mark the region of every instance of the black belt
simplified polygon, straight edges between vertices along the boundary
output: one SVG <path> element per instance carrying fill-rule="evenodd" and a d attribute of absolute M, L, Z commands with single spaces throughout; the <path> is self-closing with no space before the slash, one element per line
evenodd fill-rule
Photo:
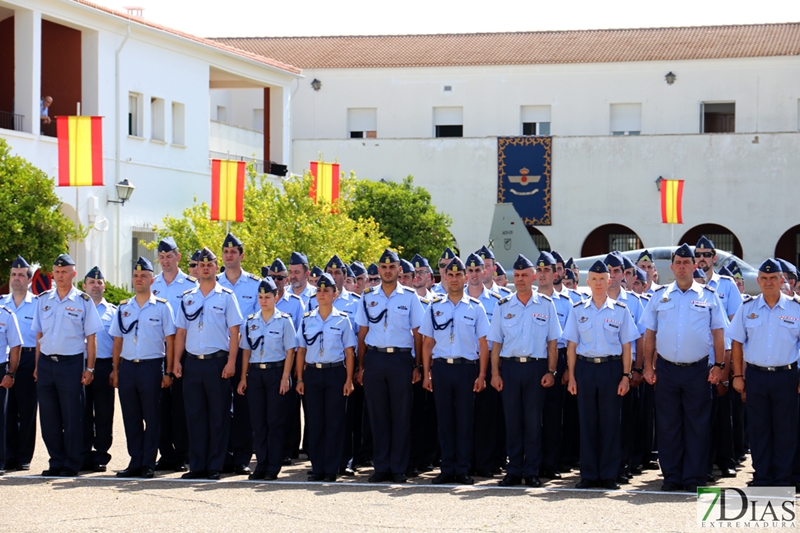
<path fill-rule="evenodd" d="M 376 351 L 386 353 L 411 353 L 412 349 L 409 348 L 388 347 L 384 348 L 367 345 L 368 350 Z"/>
<path fill-rule="evenodd" d="M 250 369 L 260 369 L 262 370 L 278 368 L 283 368 L 285 365 L 285 360 L 277 362 L 257 363 L 250 363 Z"/>
<path fill-rule="evenodd" d="M 313 368 L 318 369 L 323 369 L 337 367 L 344 367 L 344 360 L 338 362 L 332 363 L 305 363 L 305 369 Z"/>
<path fill-rule="evenodd" d="M 578 354 L 577 357 L 580 360 L 590 363 L 604 363 L 610 361 L 616 361 L 622 359 L 622 355 L 611 355 L 600 357 L 588 357 Z"/>
<path fill-rule="evenodd" d="M 209 354 L 194 354 L 187 352 L 190 356 L 196 359 L 200 360 L 204 360 L 215 359 L 229 356 L 229 352 L 222 350 Z"/>
<path fill-rule="evenodd" d="M 681 367 L 691 367 L 698 366 L 702 364 L 706 366 L 708 365 L 708 355 L 697 361 L 689 363 L 679 363 L 670 361 L 664 358 L 659 354 L 658 358 L 663 360 L 667 363 L 674 366 Z"/>
<path fill-rule="evenodd" d="M 775 372 L 793 370 L 797 368 L 797 362 L 786 365 L 776 366 L 769 366 L 767 367 L 755 365 L 751 363 L 747 363 L 747 369 L 752 368 L 759 371 L 764 372 Z"/>
<path fill-rule="evenodd" d="M 546 358 L 535 358 L 531 356 L 525 356 L 521 357 L 509 357 L 501 358 L 507 361 L 512 361 L 520 363 L 526 363 L 538 360 L 546 360 Z"/>
<path fill-rule="evenodd" d="M 21 353 L 35 353 L 36 348 L 34 347 L 24 347 L 21 349 Z"/>
<path fill-rule="evenodd" d="M 49 359 L 54 362 L 64 361 L 73 357 L 78 357 L 83 355 L 81 354 L 67 355 L 54 354 L 50 355 L 42 353 L 40 355 L 45 358 Z"/>
<path fill-rule="evenodd" d="M 136 364 L 149 362 L 156 361 L 160 363 L 163 362 L 163 357 L 157 357 L 159 358 L 155 358 L 141 359 L 142 358 L 134 359 L 128 359 L 122 358 L 122 362 L 123 361 Z"/>
<path fill-rule="evenodd" d="M 466 364 L 471 364 L 473 365 L 477 363 L 477 360 L 473 360 L 467 359 L 463 357 L 455 357 L 453 358 L 434 358 L 434 363 L 440 362 L 451 365 Z"/>

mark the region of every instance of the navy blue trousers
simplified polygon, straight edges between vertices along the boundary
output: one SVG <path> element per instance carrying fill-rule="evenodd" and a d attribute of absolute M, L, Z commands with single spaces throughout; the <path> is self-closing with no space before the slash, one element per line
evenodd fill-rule
<path fill-rule="evenodd" d="M 622 399 L 616 392 L 622 376 L 622 360 L 592 363 L 578 359 L 576 363 L 575 376 L 577 384 L 577 397 L 580 431 L 580 474 L 582 479 L 593 481 L 606 480 L 616 480 L 621 462 L 621 421 Z"/>
<path fill-rule="evenodd" d="M 191 472 L 222 471 L 226 454 L 229 435 L 231 396 L 231 380 L 220 377 L 227 362 L 227 357 L 200 360 L 189 354 L 183 372 L 184 399 L 189 440 L 189 464 Z"/>
<path fill-rule="evenodd" d="M 9 389 L 0 387 L 0 468 L 4 469 L 6 461 L 5 439 L 6 437 L 6 410 L 5 408 Z M 8 364 L 3 362 L 0 366 L 0 376 L 4 376 L 7 370 Z"/>
<path fill-rule="evenodd" d="M 486 388 L 475 396 L 474 409 L 473 453 L 472 466 L 475 471 L 494 471 L 499 465 L 496 450 L 501 431 L 502 411 L 498 417 L 500 393 L 491 386 L 491 367 L 486 372 Z M 505 457 L 505 451 L 501 454 Z"/>
<path fill-rule="evenodd" d="M 433 387 L 438 424 L 438 433 L 441 450 L 441 473 L 455 475 L 468 473 L 473 449 L 474 407 L 476 395 L 473 391 L 474 383 L 478 376 L 478 364 L 446 364 L 442 359 L 435 359 L 432 369 Z"/>
<path fill-rule="evenodd" d="M 709 369 L 704 360 L 696 365 L 688 367 L 678 367 L 661 358 L 657 361 L 658 379 L 655 391 L 656 424 L 659 460 L 665 482 L 687 485 L 692 484 L 703 486 L 707 479 L 710 442 L 710 424 L 712 404 L 711 389 L 708 382 Z"/>
<path fill-rule="evenodd" d="M 347 398 L 343 393 L 347 374 L 344 365 L 320 369 L 307 364 L 303 377 L 305 385 L 304 399 L 307 446 L 307 451 L 312 467 L 312 473 L 318 475 L 338 475 L 344 447 L 344 435 Z"/>
<path fill-rule="evenodd" d="M 501 393 L 504 411 L 508 464 L 506 470 L 507 474 L 521 477 L 538 476 L 542 460 L 542 418 L 546 389 L 542 387 L 541 380 L 547 370 L 547 358 L 520 363 L 507 359 L 502 360 L 503 389 Z"/>
<path fill-rule="evenodd" d="M 35 348 L 22 348 L 13 388 L 8 390 L 8 395 L 6 419 L 6 463 L 13 463 L 18 466 L 24 464 L 30 464 L 34 451 L 36 439 L 36 421 L 38 409 L 38 401 L 36 383 L 33 378 L 33 373 L 35 365 Z"/>
<path fill-rule="evenodd" d="M 160 405 L 164 358 L 150 360 L 136 363 L 121 359 L 118 378 L 119 393 L 128 453 L 130 457 L 129 468 L 155 467 L 160 435 Z"/>
<path fill-rule="evenodd" d="M 183 384 L 184 378 L 174 378 L 170 388 L 161 389 L 161 405 L 160 409 L 161 425 L 159 448 L 161 456 L 161 461 L 181 466 L 187 462 L 188 456 L 189 441 L 184 403 Z M 186 352 L 181 357 L 181 364 L 185 366 Z"/>
<path fill-rule="evenodd" d="M 404 474 L 409 463 L 412 395 L 412 375 L 415 357 L 408 353 L 387 353 L 367 350 L 363 378 L 365 395 L 373 440 L 373 463 L 376 472 L 398 474 Z"/>
<path fill-rule="evenodd" d="M 51 469 L 68 469 L 78 472 L 82 465 L 83 443 L 84 388 L 80 380 L 84 369 L 83 354 L 68 356 L 60 356 L 58 362 L 54 362 L 47 355 L 40 355 L 38 364 L 37 385 L 42 436 L 50 457 L 49 464 Z"/>
<path fill-rule="evenodd" d="M 794 457 L 797 444 L 798 432 L 794 430 L 798 423 L 798 374 L 796 370 L 768 372 L 746 367 L 746 403 L 750 449 L 754 471 L 752 486 L 789 486 L 791 481 Z"/>
<path fill-rule="evenodd" d="M 566 348 L 560 348 L 558 352 L 557 373 L 553 387 L 545 389 L 545 399 L 543 415 L 543 453 L 542 468 L 558 471 L 561 451 L 563 419 L 563 411 L 566 392 L 566 386 L 560 383 L 566 369 Z"/>
<path fill-rule="evenodd" d="M 262 370 L 251 365 L 248 372 L 246 398 L 249 405 L 249 412 L 254 435 L 254 444 L 257 463 L 255 471 L 276 475 L 280 472 L 284 455 L 284 449 L 292 398 L 279 393 L 283 371 L 282 366 Z M 290 388 L 294 385 L 290 380 Z"/>
<path fill-rule="evenodd" d="M 113 424 L 115 404 L 115 388 L 109 383 L 109 377 L 113 369 L 113 360 L 110 358 L 96 359 L 94 377 L 91 383 L 85 387 L 85 409 L 83 419 L 83 432 L 84 436 L 83 451 L 83 464 L 84 470 L 90 468 L 94 465 L 107 465 L 112 457 L 108 452 L 112 444 L 113 436 Z"/>
<path fill-rule="evenodd" d="M 230 462 L 234 465 L 249 465 L 252 458 L 254 447 L 249 404 L 246 397 L 238 394 L 233 386 L 231 391 L 232 397 L 232 415 L 230 427 L 230 436 L 228 446 L 230 456 L 226 462 Z M 241 377 L 241 368 L 243 352 L 240 347 L 237 355 L 235 367 L 235 373 L 232 379 L 232 383 L 238 384 Z"/>

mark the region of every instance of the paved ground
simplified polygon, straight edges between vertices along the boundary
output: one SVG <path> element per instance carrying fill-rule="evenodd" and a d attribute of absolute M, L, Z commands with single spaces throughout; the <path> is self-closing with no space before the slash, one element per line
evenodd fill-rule
<path fill-rule="evenodd" d="M 30 472 L 13 472 L 0 479 L 0 532 L 119 532 L 172 531 L 210 532 L 277 531 L 350 532 L 373 531 L 437 531 L 444 532 L 497 531 L 604 531 L 685 531 L 695 529 L 695 496 L 687 494 L 659 493 L 661 479 L 656 471 L 647 472 L 619 491 L 579 491 L 572 488 L 578 480 L 577 473 L 565 475 L 563 480 L 547 483 L 543 489 L 499 488 L 496 480 L 482 480 L 473 487 L 433 487 L 429 481 L 437 472 L 424 475 L 404 485 L 372 485 L 365 483 L 372 470 L 364 470 L 354 477 L 335 484 L 306 483 L 308 463 L 302 460 L 284 470 L 277 482 L 249 482 L 242 476 L 224 476 L 220 482 L 188 482 L 171 473 L 152 480 L 117 480 L 113 473 L 128 466 L 121 417 L 117 408 L 113 457 L 106 474 L 88 474 L 72 479 L 41 478 L 37 474 L 47 467 L 46 451 L 40 439 Z M 749 465 L 744 465 L 737 478 L 722 481 L 726 486 L 741 486 L 752 477 Z"/>

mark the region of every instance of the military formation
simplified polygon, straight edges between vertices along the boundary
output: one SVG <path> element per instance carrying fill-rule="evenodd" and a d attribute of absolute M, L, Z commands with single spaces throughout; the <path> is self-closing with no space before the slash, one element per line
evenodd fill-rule
<path fill-rule="evenodd" d="M 95 266 L 83 277 L 85 293 L 75 289 L 76 263 L 65 253 L 53 262 L 53 288 L 36 296 L 28 289 L 33 270 L 22 256 L 12 262 L 9 294 L 0 300 L 0 338 L 3 376 L 0 386 L 0 468 L 27 471 L 34 452 L 37 410 L 50 463 L 43 476 L 76 476 L 82 471 L 104 472 L 109 464 L 115 401 L 118 392 L 129 459 L 119 478 L 153 478 L 158 471 L 182 471 L 182 478 L 217 480 L 225 473 L 272 481 L 303 452 L 310 461 L 309 482 L 332 482 L 370 468 L 369 483 L 398 483 L 439 468 L 432 484 L 473 484 L 476 478 L 499 478 L 499 485 L 537 487 L 574 469 L 580 473 L 577 488 L 613 490 L 647 469 L 661 469 L 664 491 L 693 491 L 722 477 L 734 477 L 749 450 L 754 470 L 750 486 L 800 486 L 798 399 L 800 392 L 800 297 L 794 294 L 798 270 L 785 260 L 766 259 L 758 269 L 759 296 L 745 296 L 741 273 L 734 262 L 715 273 L 716 249 L 707 237 L 673 251 L 670 267 L 675 281 L 661 287 L 651 254 L 644 250 L 635 261 L 616 251 L 590 266 L 585 281 L 571 258 L 544 251 L 533 261 L 519 254 L 508 276 L 487 246 L 460 258 L 448 247 L 437 261 L 439 284 L 429 261 L 417 253 L 409 262 L 388 248 L 373 264 L 346 263 L 335 254 L 322 269 L 311 267 L 305 254 L 293 251 L 287 265 L 278 257 L 257 275 L 244 271 L 245 244 L 229 232 L 218 252 L 203 247 L 191 256 L 188 275 L 180 270 L 181 253 L 171 237 L 158 242 L 159 275 L 148 259 L 139 257 L 132 272 L 133 297 L 115 306 L 104 300 L 104 274 Z"/>

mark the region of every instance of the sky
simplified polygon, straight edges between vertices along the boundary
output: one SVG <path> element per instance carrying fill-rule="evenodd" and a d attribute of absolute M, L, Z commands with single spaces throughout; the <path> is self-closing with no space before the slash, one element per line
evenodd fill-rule
<path fill-rule="evenodd" d="M 607 0 L 603 1 L 567 0 L 544 1 L 520 0 L 491 1 L 470 6 L 468 2 L 446 0 L 406 0 L 402 2 L 349 0 L 93 0 L 99 4 L 123 11 L 125 6 L 144 7 L 144 17 L 151 21 L 195 35 L 209 37 L 361 35 L 494 32 L 716 25 L 784 22 L 800 22 L 800 0 L 760 0 L 756 2 L 737 0 L 672 0 L 668 2 L 648 0 Z"/>

